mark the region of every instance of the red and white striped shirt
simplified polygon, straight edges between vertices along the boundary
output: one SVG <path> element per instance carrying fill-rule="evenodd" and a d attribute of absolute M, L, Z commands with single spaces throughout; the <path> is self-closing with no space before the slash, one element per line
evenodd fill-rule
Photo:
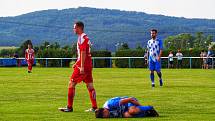
<path fill-rule="evenodd" d="M 32 49 L 26 49 L 25 54 L 25 59 L 28 60 L 33 60 L 34 58 L 34 50 Z"/>
<path fill-rule="evenodd" d="M 91 47 L 91 43 L 88 37 L 85 33 L 82 33 L 79 37 L 78 35 L 77 50 L 77 54 L 78 56 L 76 64 L 79 68 L 81 65 L 81 53 L 82 51 L 86 51 L 86 56 L 85 60 L 84 67 L 89 69 L 92 68 L 92 62 L 90 48 Z"/>

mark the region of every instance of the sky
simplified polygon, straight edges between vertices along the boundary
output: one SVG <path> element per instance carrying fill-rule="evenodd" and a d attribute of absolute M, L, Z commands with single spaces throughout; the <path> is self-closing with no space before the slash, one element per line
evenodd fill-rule
<path fill-rule="evenodd" d="M 2 17 L 11 16 L 15 16 L 35 11 L 51 9 L 60 9 L 58 10 L 69 8 L 86 7 L 101 8 L 116 9 L 121 10 L 132 11 L 145 12 L 151 14 L 160 14 L 170 16 L 180 17 L 191 18 L 200 18 L 215 19 L 215 0 L 0 0 L 0 16 Z"/>

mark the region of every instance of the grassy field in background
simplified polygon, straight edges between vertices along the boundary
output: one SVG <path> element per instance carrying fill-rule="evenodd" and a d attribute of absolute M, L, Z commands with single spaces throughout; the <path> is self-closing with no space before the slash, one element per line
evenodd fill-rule
<path fill-rule="evenodd" d="M 11 46 L 0 46 L 0 51 L 3 49 L 15 49 L 19 47 Z"/>
<path fill-rule="evenodd" d="M 76 95 L 74 103 L 74 112 L 68 113 L 59 112 L 57 109 L 62 106 L 66 106 L 67 100 L 67 87 L 69 78 L 72 72 L 72 68 L 33 68 L 33 73 L 28 74 L 26 68 L 0 68 L 0 120 L 11 121 L 22 120 L 29 121 L 33 120 L 62 121 L 66 120 L 71 121 L 107 120 L 134 121 L 140 120 L 147 121 L 164 121 L 168 120 L 173 121 L 179 121 L 184 120 L 191 121 L 211 121 L 215 120 L 215 70 L 185 69 L 180 70 L 174 69 L 170 70 L 166 69 L 163 70 L 164 87 L 158 87 L 158 82 L 156 79 L 156 87 L 152 90 L 148 72 L 149 73 L 147 69 L 120 69 L 116 68 L 110 69 L 109 68 L 103 69 L 98 68 L 94 70 L 94 83 L 97 94 L 97 101 L 100 108 L 107 99 L 117 96 L 134 96 L 144 105 L 152 105 L 159 112 L 160 116 L 155 118 L 107 119 L 95 119 L 94 114 L 84 112 L 85 109 L 90 108 L 91 104 L 89 99 L 88 92 L 84 83 L 80 83 L 76 88 Z"/>

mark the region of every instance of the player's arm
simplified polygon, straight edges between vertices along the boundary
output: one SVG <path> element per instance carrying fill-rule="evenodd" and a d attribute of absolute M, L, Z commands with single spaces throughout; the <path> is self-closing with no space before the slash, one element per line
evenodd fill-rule
<path fill-rule="evenodd" d="M 132 98 L 127 98 L 123 99 L 120 101 L 120 105 L 127 104 L 127 103 L 131 103 L 137 106 L 140 106 L 141 105 L 136 99 L 131 97 Z"/>
<path fill-rule="evenodd" d="M 149 61 L 149 44 L 147 42 L 147 65 Z"/>
<path fill-rule="evenodd" d="M 158 61 L 160 61 L 161 56 L 162 58 L 163 48 L 163 44 L 161 40 L 160 39 L 159 44 L 160 52 L 158 57 Z"/>
<path fill-rule="evenodd" d="M 158 57 L 158 61 L 160 61 L 161 56 L 162 58 L 163 49 L 162 51 L 161 49 Z"/>
<path fill-rule="evenodd" d="M 75 62 L 72 67 L 75 68 L 77 62 Z"/>
<path fill-rule="evenodd" d="M 81 58 L 81 62 L 80 73 L 83 74 L 84 74 L 84 66 L 86 55 L 86 51 L 82 50 L 84 51 L 81 51 L 80 55 L 81 53 L 80 57 L 81 56 L 80 60 Z"/>
<path fill-rule="evenodd" d="M 35 57 L 35 52 L 33 51 L 32 55 L 32 59 L 36 58 Z"/>
<path fill-rule="evenodd" d="M 81 63 L 80 72 L 82 74 L 84 74 L 84 68 L 86 56 L 87 51 L 87 47 L 89 40 L 90 39 L 86 36 L 83 37 L 84 41 L 80 46 L 80 59 Z"/>
<path fill-rule="evenodd" d="M 73 63 L 72 68 L 75 68 L 77 63 L 77 59 L 74 64 Z"/>

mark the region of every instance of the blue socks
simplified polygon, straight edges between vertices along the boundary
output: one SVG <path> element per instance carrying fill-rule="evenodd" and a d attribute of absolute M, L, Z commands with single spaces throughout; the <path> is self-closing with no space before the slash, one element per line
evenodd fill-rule
<path fill-rule="evenodd" d="M 152 86 L 154 83 L 154 73 L 151 73 L 150 76 L 152 82 Z"/>
<path fill-rule="evenodd" d="M 163 86 L 162 75 L 162 74 L 163 73 L 159 72 L 157 74 L 160 79 L 159 82 L 160 80 L 160 86 Z"/>
<path fill-rule="evenodd" d="M 160 78 L 159 83 L 160 81 L 160 86 L 163 86 L 162 75 L 162 73 L 161 72 L 157 72 L 158 77 Z M 152 83 L 152 87 L 155 87 L 154 77 L 154 73 L 150 73 L 150 78 Z"/>
<path fill-rule="evenodd" d="M 163 82 L 161 78 L 160 81 L 160 86 L 163 86 Z"/>

